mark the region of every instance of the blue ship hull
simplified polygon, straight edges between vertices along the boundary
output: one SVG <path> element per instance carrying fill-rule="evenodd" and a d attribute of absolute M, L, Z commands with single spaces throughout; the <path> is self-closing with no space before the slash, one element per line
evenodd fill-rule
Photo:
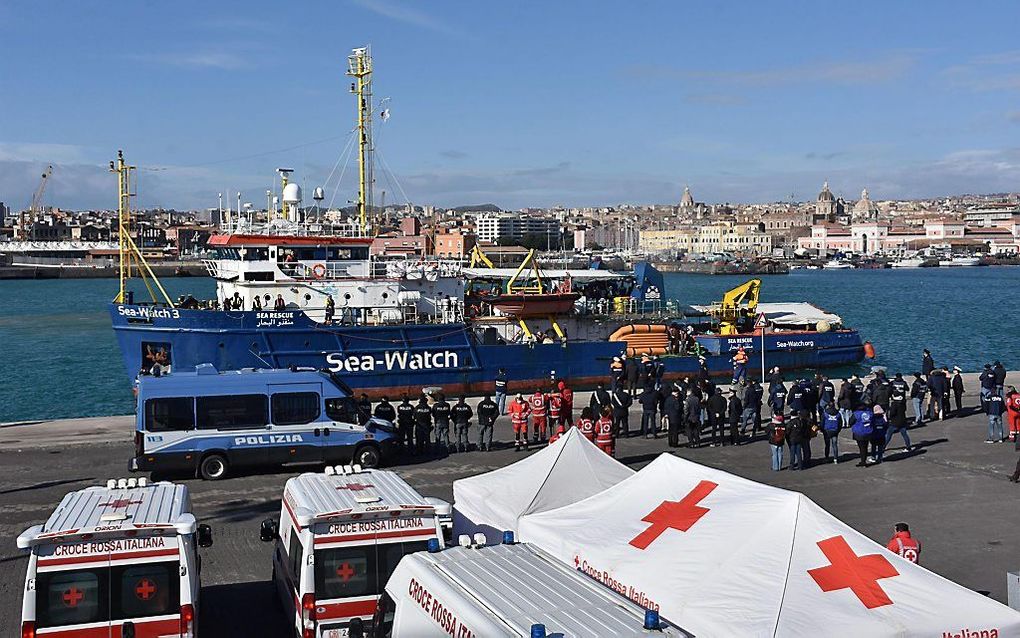
<path fill-rule="evenodd" d="M 533 389 L 546 384 L 553 373 L 576 388 L 593 387 L 598 381 L 607 381 L 610 361 L 623 353 L 626 343 L 592 341 L 563 344 L 482 344 L 465 323 L 376 326 L 326 326 L 312 321 L 300 311 L 273 312 L 188 310 L 112 303 L 110 310 L 114 330 L 131 379 L 164 355 L 174 370 L 189 370 L 201 363 L 213 363 L 218 369 L 307 367 L 332 369 L 355 390 L 373 397 L 419 392 L 422 387 L 441 387 L 449 394 L 479 394 L 492 391 L 493 381 L 500 367 L 508 370 L 512 391 Z M 765 335 L 765 364 L 787 370 L 852 365 L 863 360 L 863 343 L 854 329 L 825 332 L 784 332 Z M 717 376 L 732 374 L 731 354 L 742 344 L 749 355 L 748 374 L 761 368 L 761 335 L 718 336 L 702 335 L 696 338 L 707 349 L 706 365 L 710 373 Z M 696 356 L 663 356 L 667 379 L 695 375 L 700 369 Z"/>

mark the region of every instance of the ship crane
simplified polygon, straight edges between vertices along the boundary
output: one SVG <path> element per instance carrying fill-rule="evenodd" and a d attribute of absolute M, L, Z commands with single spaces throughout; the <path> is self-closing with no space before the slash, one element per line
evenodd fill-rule
<path fill-rule="evenodd" d="M 720 323 L 720 334 L 725 335 L 738 334 L 740 321 L 754 315 L 757 308 L 761 283 L 761 279 L 752 279 L 724 293 L 722 301 L 712 307 L 711 313 Z"/>

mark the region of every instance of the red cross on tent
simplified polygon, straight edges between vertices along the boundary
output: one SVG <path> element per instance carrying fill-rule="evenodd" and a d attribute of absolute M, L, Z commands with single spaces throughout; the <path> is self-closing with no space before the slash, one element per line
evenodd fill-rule
<path fill-rule="evenodd" d="M 349 581 L 354 577 L 356 573 L 354 569 L 348 562 L 343 562 L 340 566 L 336 571 L 336 573 L 341 579 L 345 584 Z"/>
<path fill-rule="evenodd" d="M 670 528 L 686 532 L 706 514 L 710 509 L 697 504 L 714 490 L 719 485 L 713 482 L 703 480 L 689 493 L 679 501 L 664 501 L 641 520 L 651 525 L 629 542 L 639 549 L 644 550 L 663 533 Z"/>
<path fill-rule="evenodd" d="M 110 501 L 106 503 L 99 504 L 99 506 L 112 509 L 119 509 L 126 508 L 132 504 L 141 504 L 142 501 L 140 500 L 133 501 L 129 499 L 116 499 Z"/>
<path fill-rule="evenodd" d="M 900 575 L 893 565 L 882 554 L 873 554 L 857 556 L 842 536 L 836 536 L 816 543 L 829 561 L 831 565 L 808 570 L 808 574 L 813 578 L 824 593 L 849 588 L 869 610 L 894 603 L 878 583 L 879 579 L 894 577 Z"/>
<path fill-rule="evenodd" d="M 370 488 L 374 488 L 374 485 L 370 484 L 352 483 L 343 486 L 339 486 L 335 489 L 339 490 L 362 491 Z"/>
<path fill-rule="evenodd" d="M 146 578 L 143 578 L 137 582 L 135 589 L 135 594 L 140 600 L 147 601 L 151 599 L 157 591 L 157 587 L 153 582 Z"/>
<path fill-rule="evenodd" d="M 73 587 L 63 593 L 62 599 L 65 606 L 73 608 L 77 606 L 85 597 L 84 592 L 74 587 Z"/>

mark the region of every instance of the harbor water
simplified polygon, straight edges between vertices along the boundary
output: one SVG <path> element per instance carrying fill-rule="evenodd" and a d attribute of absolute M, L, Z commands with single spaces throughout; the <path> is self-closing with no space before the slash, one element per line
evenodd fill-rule
<path fill-rule="evenodd" d="M 795 271 L 789 275 L 763 277 L 762 301 L 807 301 L 842 316 L 848 326 L 856 327 L 876 347 L 877 357 L 863 365 L 884 365 L 891 371 L 914 372 L 919 366 L 921 349 L 930 348 L 937 363 L 972 371 L 997 358 L 1009 369 L 1020 369 L 1020 356 L 1014 346 L 1020 339 L 1020 270 L 1010 267 L 824 271 Z M 107 305 L 116 292 L 116 279 L 0 281 L 0 381 L 6 399 L 0 404 L 0 422 L 130 413 L 133 409 L 131 386 L 111 329 Z M 742 276 L 708 276 L 666 273 L 666 296 L 690 304 L 707 304 L 720 298 L 722 292 L 747 280 Z M 171 296 L 190 293 L 203 299 L 214 294 L 213 279 L 191 277 L 161 280 Z M 142 283 L 133 282 L 137 300 L 148 298 Z"/>

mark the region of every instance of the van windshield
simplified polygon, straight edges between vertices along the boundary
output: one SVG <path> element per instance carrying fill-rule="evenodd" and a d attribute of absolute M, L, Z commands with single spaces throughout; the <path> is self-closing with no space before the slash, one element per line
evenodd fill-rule
<path fill-rule="evenodd" d="M 38 572 L 36 593 L 37 627 L 42 628 L 134 619 L 179 613 L 179 564 L 176 560 L 156 563 L 88 568 L 55 572 Z"/>
<path fill-rule="evenodd" d="M 402 557 L 407 554 L 427 549 L 427 541 L 413 541 L 315 550 L 315 592 L 317 600 L 358 596 L 377 595 L 383 592 L 386 583 Z"/>

